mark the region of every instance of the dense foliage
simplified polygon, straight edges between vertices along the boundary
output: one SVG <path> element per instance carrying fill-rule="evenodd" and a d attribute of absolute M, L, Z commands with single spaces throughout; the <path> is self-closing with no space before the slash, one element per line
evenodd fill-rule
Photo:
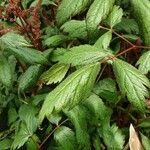
<path fill-rule="evenodd" d="M 13 149 L 38 150 L 93 150 L 102 150 L 106 149 L 111 150 L 119 150 L 126 149 L 137 150 L 150 150 L 150 79 L 150 1 L 148 0 L 0 0 L 0 150 Z"/>

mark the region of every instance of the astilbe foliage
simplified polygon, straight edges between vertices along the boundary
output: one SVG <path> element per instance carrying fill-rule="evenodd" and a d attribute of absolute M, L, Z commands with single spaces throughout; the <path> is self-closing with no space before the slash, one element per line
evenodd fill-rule
<path fill-rule="evenodd" d="M 129 149 L 134 150 L 149 150 L 150 146 L 150 132 L 149 130 L 150 106 L 150 25 L 149 21 L 150 15 L 150 0 L 4 0 L 0 2 L 0 150 L 15 150 L 19 149 L 32 150 L 47 150 L 51 149 L 64 150 L 98 150 L 102 149 L 115 150 Z"/>

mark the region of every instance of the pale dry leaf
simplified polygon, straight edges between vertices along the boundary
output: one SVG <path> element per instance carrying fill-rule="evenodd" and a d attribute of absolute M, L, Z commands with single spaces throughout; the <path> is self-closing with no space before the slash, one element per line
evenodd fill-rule
<path fill-rule="evenodd" d="M 130 134 L 129 140 L 129 144 L 130 150 L 143 150 L 141 143 L 137 134 L 132 124 L 130 124 L 129 134 Z"/>

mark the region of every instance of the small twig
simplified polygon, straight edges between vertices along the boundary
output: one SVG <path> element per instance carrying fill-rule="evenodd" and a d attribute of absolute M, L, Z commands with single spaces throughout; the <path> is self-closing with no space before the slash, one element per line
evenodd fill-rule
<path fill-rule="evenodd" d="M 137 46 L 135 45 L 119 53 L 114 56 L 112 55 L 113 56 L 108 56 L 108 58 L 105 58 L 99 62 L 100 64 L 105 63 L 110 60 L 112 60 L 130 51 L 136 48 L 149 49 L 150 49 L 150 47 L 144 46 Z"/>
<path fill-rule="evenodd" d="M 98 26 L 101 28 L 108 31 L 112 31 L 112 33 L 113 33 L 118 36 L 118 37 L 122 39 L 132 46 L 133 46 L 135 45 L 121 35 L 116 32 L 112 29 L 106 28 L 108 27 Z"/>
<path fill-rule="evenodd" d="M 114 57 L 116 57 L 120 56 L 130 51 L 135 48 L 136 48 L 138 47 L 135 46 L 131 47 L 119 53 Z"/>
<path fill-rule="evenodd" d="M 50 137 L 58 128 L 69 120 L 70 119 L 66 119 L 63 121 L 53 129 L 51 133 L 47 136 L 41 144 L 40 143 L 39 149 L 43 148 L 42 147 L 45 143 Z"/>
<path fill-rule="evenodd" d="M 144 46 L 137 46 L 135 45 L 119 53 L 114 57 L 116 57 L 120 56 L 136 48 L 139 49 L 137 48 L 146 49 L 150 49 L 150 47 Z"/>
<path fill-rule="evenodd" d="M 148 49 L 150 49 L 150 46 L 136 46 L 135 48 Z"/>
<path fill-rule="evenodd" d="M 132 46 L 133 46 L 135 45 L 128 40 L 113 30 L 111 31 L 120 38 L 122 39 Z"/>
<path fill-rule="evenodd" d="M 102 75 L 107 65 L 108 64 L 105 64 L 101 71 L 100 72 L 100 73 L 96 81 L 96 84 L 98 82 Z"/>

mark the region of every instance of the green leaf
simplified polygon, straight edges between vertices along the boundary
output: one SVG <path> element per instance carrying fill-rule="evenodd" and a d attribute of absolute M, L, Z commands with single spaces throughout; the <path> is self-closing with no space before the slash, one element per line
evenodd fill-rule
<path fill-rule="evenodd" d="M 11 70 L 12 78 L 13 81 L 16 81 L 17 79 L 17 74 L 16 69 L 17 65 L 17 61 L 15 57 L 16 56 L 10 55 L 12 56 L 9 56 L 7 60 L 8 60 Z"/>
<path fill-rule="evenodd" d="M 0 82 L 6 86 L 7 87 L 11 87 L 12 85 L 12 80 L 13 76 L 12 78 L 12 73 L 9 62 L 8 61 L 4 56 L 0 56 Z"/>
<path fill-rule="evenodd" d="M 103 137 L 104 141 L 107 146 L 107 149 L 110 150 L 121 150 L 123 149 L 124 141 L 125 143 L 124 138 L 124 134 L 123 136 L 120 129 L 117 129 L 119 128 L 115 125 L 110 126 L 112 127 L 106 128 L 108 127 L 103 127 L 103 129 L 99 131 L 102 132 Z"/>
<path fill-rule="evenodd" d="M 12 140 L 10 139 L 5 138 L 4 140 L 0 141 L 0 148 L 1 150 L 5 150 L 10 149 L 12 142 Z"/>
<path fill-rule="evenodd" d="M 90 7 L 87 13 L 86 18 L 87 28 L 89 36 L 92 37 L 94 36 L 94 38 L 97 33 L 98 26 L 101 22 L 103 20 L 106 18 L 113 6 L 114 2 L 114 0 L 94 0 L 94 1 Z"/>
<path fill-rule="evenodd" d="M 24 37 L 18 34 L 10 32 L 11 33 L 8 33 L 4 35 L 0 38 L 1 48 L 6 50 L 19 59 L 27 63 L 32 64 L 47 64 L 48 62 L 48 61 L 42 52 L 39 51 L 32 48 L 29 48 L 29 46 L 31 46 L 25 39 Z"/>
<path fill-rule="evenodd" d="M 95 85 L 93 89 L 94 93 L 95 93 L 101 97 L 102 98 L 108 101 L 108 102 L 112 102 L 115 103 L 118 99 L 117 90 L 115 81 L 110 78 L 106 78 L 102 80 L 101 80 Z"/>
<path fill-rule="evenodd" d="M 15 109 L 16 108 L 10 108 L 8 112 L 8 123 L 9 125 L 14 122 L 15 122 L 18 117 L 18 115 Z"/>
<path fill-rule="evenodd" d="M 108 25 L 112 28 L 119 23 L 120 23 L 123 15 L 123 11 L 122 8 L 121 8 L 118 6 L 114 5 L 113 9 L 112 10 L 107 19 L 107 21 Z"/>
<path fill-rule="evenodd" d="M 150 126 L 150 124 L 149 119 L 145 120 L 145 119 L 137 125 L 139 126 L 137 127 L 144 128 L 149 128 Z"/>
<path fill-rule="evenodd" d="M 19 110 L 19 116 L 22 121 L 26 126 L 27 129 L 31 136 L 34 132 L 35 132 L 38 126 L 38 125 L 37 119 L 35 115 L 37 114 L 37 111 L 33 106 L 29 105 L 25 105 L 25 104 L 21 106 Z"/>
<path fill-rule="evenodd" d="M 50 48 L 46 50 L 43 52 L 44 57 L 48 59 L 46 60 L 50 60 L 50 56 L 53 50 L 54 49 Z"/>
<path fill-rule="evenodd" d="M 42 79 L 45 83 L 46 82 L 47 85 L 54 83 L 54 84 L 58 82 L 61 82 L 62 80 L 65 76 L 69 68 L 69 65 L 65 65 L 60 63 L 57 63 L 51 67 L 48 71 L 44 72 L 41 76 L 41 81 Z"/>
<path fill-rule="evenodd" d="M 46 98 L 40 112 L 39 117 L 39 121 L 42 122 L 45 116 L 49 116 L 50 115 L 54 112 L 59 112 L 63 109 L 65 109 L 70 110 L 86 98 L 90 93 L 96 78 L 97 74 L 99 71 L 100 65 L 98 64 L 93 64 L 81 68 L 70 75 L 60 84 L 51 92 L 50 92 Z"/>
<path fill-rule="evenodd" d="M 43 102 L 45 98 L 47 95 L 47 93 L 43 93 L 45 94 L 38 94 L 32 97 L 31 98 L 32 103 L 35 107 L 36 106 L 42 102 Z"/>
<path fill-rule="evenodd" d="M 137 63 L 137 65 L 139 65 L 138 69 L 144 74 L 147 74 L 150 70 L 150 51 L 146 52 L 140 57 L 140 58 Z"/>
<path fill-rule="evenodd" d="M 57 150 L 72 150 L 77 148 L 75 137 L 75 135 L 73 131 L 69 128 L 64 126 L 61 126 L 60 128 L 56 130 L 54 134 L 54 138 L 57 144 Z"/>
<path fill-rule="evenodd" d="M 100 49 L 104 49 L 104 50 L 108 48 L 112 39 L 112 33 L 113 32 L 109 31 L 104 34 L 95 42 L 94 46 Z"/>
<path fill-rule="evenodd" d="M 62 63 L 68 64 L 72 64 L 74 66 L 79 65 L 83 65 L 91 63 L 100 61 L 102 60 L 110 54 L 106 51 L 100 50 L 97 48 L 93 46 L 89 45 L 79 45 L 81 46 L 77 46 L 70 48 L 70 51 L 67 51 L 64 55 L 60 56 L 58 60 Z"/>
<path fill-rule="evenodd" d="M 71 20 L 67 22 L 61 26 L 61 30 L 62 29 L 64 33 L 68 33 L 68 36 L 72 38 L 74 38 L 85 39 L 87 36 L 86 25 L 85 20 L 81 21 L 77 20 Z"/>
<path fill-rule="evenodd" d="M 67 36 L 63 35 L 55 35 L 53 36 L 52 36 L 48 38 L 45 40 L 44 40 L 43 44 L 49 47 L 55 47 L 60 45 L 61 44 L 62 44 L 67 41 L 71 39 Z"/>
<path fill-rule="evenodd" d="M 7 49 L 10 53 L 19 59 L 29 64 L 48 64 L 48 60 L 46 58 L 43 53 L 35 49 L 26 47 L 18 47 L 16 48 L 12 47 L 8 49 Z"/>
<path fill-rule="evenodd" d="M 59 29 L 55 26 L 51 25 L 45 27 L 41 30 L 43 30 L 43 34 L 45 34 L 41 37 L 44 39 L 45 39 L 52 36 L 56 35 L 60 33 Z"/>
<path fill-rule="evenodd" d="M 130 34 L 124 34 L 123 37 L 131 41 L 131 42 L 135 42 L 140 38 L 136 35 Z"/>
<path fill-rule="evenodd" d="M 28 141 L 29 137 L 33 136 L 32 135 L 31 132 L 30 134 L 26 126 L 24 126 L 26 125 L 22 123 L 19 128 L 19 130 L 17 134 L 16 132 L 15 138 L 12 144 L 12 148 L 13 150 L 18 149 L 21 147 Z"/>
<path fill-rule="evenodd" d="M 26 146 L 27 150 L 37 150 L 38 148 L 38 142 L 40 141 L 37 141 L 37 138 L 34 134 L 31 139 L 30 137 L 26 144 Z"/>
<path fill-rule="evenodd" d="M 58 9 L 56 17 L 56 22 L 57 20 L 58 25 L 61 25 L 66 22 L 69 18 L 78 14 L 84 11 L 90 4 L 92 0 L 68 0 L 70 1 L 66 0 L 63 0 Z"/>
<path fill-rule="evenodd" d="M 70 120 L 74 126 L 75 128 L 77 141 L 79 145 L 80 149 L 86 148 L 84 149 L 90 149 L 90 138 L 88 133 L 87 120 L 87 115 L 88 115 L 86 110 L 85 107 L 80 106 L 76 106 L 76 107 L 69 111 L 65 111 L 65 113 Z"/>
<path fill-rule="evenodd" d="M 144 150 L 149 150 L 150 146 L 150 139 L 141 133 L 140 136 L 141 134 L 142 144 L 144 148 Z"/>
<path fill-rule="evenodd" d="M 98 135 L 94 135 L 93 139 L 92 137 L 93 142 L 93 146 L 95 150 L 102 150 L 101 147 L 101 141 L 99 136 Z"/>
<path fill-rule="evenodd" d="M 89 123 L 93 125 L 93 124 L 98 125 L 100 124 L 102 126 L 106 126 L 108 125 L 110 121 L 111 113 L 112 113 L 110 109 L 105 106 L 102 100 L 103 99 L 98 98 L 100 97 L 95 94 L 93 94 L 83 102 L 83 104 L 89 111 L 90 116 L 88 117 L 90 117 L 90 121 Z"/>
<path fill-rule="evenodd" d="M 134 19 L 122 18 L 122 21 L 118 24 L 115 26 L 115 29 L 122 32 L 126 32 L 130 34 L 133 33 L 138 34 L 139 32 L 139 28 L 137 23 Z"/>
<path fill-rule="evenodd" d="M 59 125 L 60 120 L 61 122 L 62 116 L 61 114 L 52 114 L 49 119 L 49 117 L 46 118 L 48 119 L 50 123 L 57 125 Z"/>
<path fill-rule="evenodd" d="M 27 9 L 29 4 L 33 1 L 31 0 L 22 0 L 21 3 L 24 9 Z"/>
<path fill-rule="evenodd" d="M 115 59 L 112 65 L 113 67 L 114 72 L 117 80 L 117 82 L 123 95 L 126 95 L 128 99 L 133 105 L 134 106 L 141 111 L 145 111 L 146 101 L 145 102 L 145 97 L 149 97 L 149 92 L 147 88 L 150 88 L 150 83 L 146 76 L 144 76 L 141 72 L 131 65 L 126 62 L 123 61 L 118 59 Z"/>
<path fill-rule="evenodd" d="M 8 34 L 3 35 L 0 39 L 1 44 L 5 47 L 7 48 L 16 47 L 27 47 L 32 46 L 24 37 L 24 36 L 17 34 L 19 33 L 11 32 L 6 33 Z"/>
<path fill-rule="evenodd" d="M 21 92 L 25 91 L 26 90 L 30 87 L 35 85 L 38 79 L 39 79 L 42 72 L 42 66 L 40 65 L 33 65 L 29 67 L 26 71 L 21 77 L 19 81 L 18 91 Z"/>
<path fill-rule="evenodd" d="M 57 48 L 57 49 L 53 51 L 50 58 L 53 62 L 57 62 L 59 60 L 60 56 L 65 54 L 65 52 L 69 49 L 61 48 Z"/>
<path fill-rule="evenodd" d="M 97 95 L 93 94 L 85 101 L 84 101 L 83 105 L 88 108 L 90 116 L 89 122 L 92 126 L 95 125 L 98 127 L 100 134 L 100 135 L 103 139 L 108 149 L 119 150 L 123 148 L 124 141 L 124 137 L 121 133 L 121 132 L 115 125 L 111 126 L 110 125 L 110 120 L 112 112 L 111 109 L 110 109 L 104 105 L 103 101 L 97 96 Z"/>

